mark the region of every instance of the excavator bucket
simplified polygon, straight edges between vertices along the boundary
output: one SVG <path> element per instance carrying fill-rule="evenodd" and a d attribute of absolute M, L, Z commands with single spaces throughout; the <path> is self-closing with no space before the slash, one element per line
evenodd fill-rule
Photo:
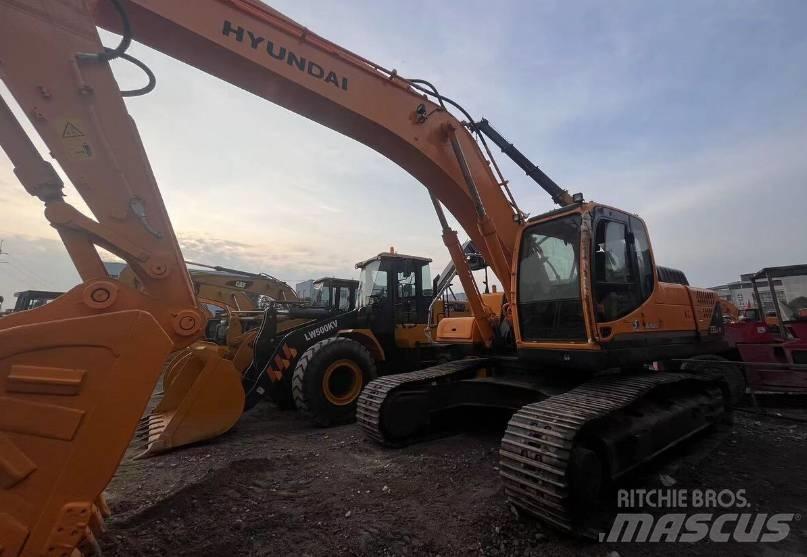
<path fill-rule="evenodd" d="M 135 309 L 88 316 L 70 315 L 81 302 L 81 286 L 44 307 L 2 318 L 3 328 L 0 332 L 0 556 L 76 555 L 73 549 L 78 543 L 93 545 L 94 538 L 103 531 L 103 517 L 109 513 L 101 494 L 121 460 L 159 376 L 161 367 L 173 344 L 152 315 Z M 137 337 L 138 343 L 127 342 Z"/>
<path fill-rule="evenodd" d="M 137 432 L 138 440 L 143 442 L 143 450 L 136 457 L 141 458 L 193 443 L 216 437 L 226 432 L 237 422 L 244 409 L 244 393 L 241 383 L 241 375 L 230 360 L 223 358 L 217 346 L 204 343 L 198 343 L 184 350 L 171 361 L 163 376 L 163 397 L 151 413 L 142 418 Z"/>

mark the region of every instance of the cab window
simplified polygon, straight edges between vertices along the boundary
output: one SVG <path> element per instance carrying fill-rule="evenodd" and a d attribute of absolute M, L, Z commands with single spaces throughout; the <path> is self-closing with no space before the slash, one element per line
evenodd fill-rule
<path fill-rule="evenodd" d="M 635 217 L 631 217 L 630 221 L 631 225 L 631 231 L 633 238 L 633 249 L 635 254 L 637 265 L 637 278 L 638 278 L 642 302 L 648 298 L 652 293 L 655 285 L 655 276 L 651 248 L 647 232 L 644 223 Z"/>
<path fill-rule="evenodd" d="M 331 303 L 331 290 L 329 286 L 326 286 L 320 283 L 314 284 L 312 295 L 312 301 L 313 305 L 321 307 L 329 307 Z"/>
<path fill-rule="evenodd" d="M 581 219 L 579 215 L 572 215 L 534 225 L 524 232 L 521 246 L 518 276 L 518 300 L 520 327 L 524 340 L 586 339 L 586 335 L 579 284 L 579 240 Z"/>
<path fill-rule="evenodd" d="M 398 270 L 396 277 L 395 323 L 413 323 L 417 321 L 417 289 L 415 268 L 408 262 L 402 264 L 402 269 Z"/>
<path fill-rule="evenodd" d="M 381 304 L 385 303 L 387 296 L 387 270 L 380 270 L 381 264 L 381 260 L 376 260 L 366 265 L 362 270 L 360 281 L 358 298 L 360 307 L 368 307 L 374 304 Z"/>
<path fill-rule="evenodd" d="M 412 298 L 416 296 L 416 289 L 415 274 L 414 270 L 406 270 L 397 272 L 397 294 L 399 298 Z"/>
<path fill-rule="evenodd" d="M 428 264 L 424 264 L 421 268 L 421 280 L 422 296 L 431 298 L 433 295 L 432 281 L 430 272 L 430 268 Z"/>
<path fill-rule="evenodd" d="M 350 310 L 350 290 L 347 286 L 343 286 L 339 288 L 339 300 L 338 304 L 341 311 L 346 311 Z"/>
<path fill-rule="evenodd" d="M 609 322 L 622 318 L 637 309 L 651 294 L 654 286 L 653 267 L 649 241 L 643 225 L 638 219 L 629 219 L 627 215 L 615 215 L 611 213 L 609 217 L 597 220 L 593 253 L 593 287 L 595 311 L 598 322 Z"/>

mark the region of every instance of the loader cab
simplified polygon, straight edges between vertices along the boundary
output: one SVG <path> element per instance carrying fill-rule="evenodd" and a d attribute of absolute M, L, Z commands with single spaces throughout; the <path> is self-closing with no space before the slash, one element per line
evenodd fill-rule
<path fill-rule="evenodd" d="M 416 324 L 426 324 L 428 309 L 433 297 L 433 289 L 429 266 L 431 259 L 391 252 L 381 254 L 356 264 L 361 273 L 359 282 L 358 301 L 360 316 L 367 322 L 367 326 L 379 335 L 394 334 L 397 327 L 404 327 Z"/>
<path fill-rule="evenodd" d="M 580 354 L 587 352 L 592 355 L 602 347 L 593 339 L 608 337 L 614 328 L 649 299 L 658 282 L 649 239 L 644 223 L 636 216 L 594 203 L 582 203 L 532 218 L 522 233 L 517 272 L 517 319 L 519 347 L 539 358 L 574 367 L 597 366 L 596 358 L 586 358 Z"/>
<path fill-rule="evenodd" d="M 63 294 L 63 292 L 44 291 L 36 290 L 26 290 L 24 291 L 15 293 L 16 300 L 14 310 L 14 312 L 34 309 L 45 305 Z"/>
<path fill-rule="evenodd" d="M 325 277 L 314 281 L 312 289 L 311 304 L 314 307 L 326 308 L 336 312 L 346 312 L 355 309 L 356 305 L 356 293 L 360 281 L 330 277 Z"/>

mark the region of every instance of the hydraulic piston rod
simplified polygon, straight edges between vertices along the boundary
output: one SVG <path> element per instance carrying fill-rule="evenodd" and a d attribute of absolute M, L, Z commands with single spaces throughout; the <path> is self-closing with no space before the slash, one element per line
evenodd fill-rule
<path fill-rule="evenodd" d="M 543 189 L 549 194 L 554 202 L 561 206 L 569 205 L 575 202 L 574 197 L 566 190 L 562 188 L 547 175 L 537 166 L 530 161 L 520 150 L 510 143 L 494 129 L 486 119 L 483 119 L 478 122 L 474 123 L 473 127 L 481 132 L 490 139 L 531 178 Z"/>

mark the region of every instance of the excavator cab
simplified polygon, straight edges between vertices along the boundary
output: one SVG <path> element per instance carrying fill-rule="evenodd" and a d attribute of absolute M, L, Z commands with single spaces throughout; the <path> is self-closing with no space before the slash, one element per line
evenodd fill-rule
<path fill-rule="evenodd" d="M 722 313 L 717 295 L 712 291 L 690 287 L 682 273 L 656 265 L 644 221 L 636 216 L 600 204 L 582 202 L 530 219 L 521 236 L 517 272 L 517 296 L 515 308 L 519 355 L 551 365 L 580 370 L 594 370 L 653 361 L 656 355 L 683 358 L 715 350 L 722 341 Z M 691 329 L 690 298 L 695 304 L 697 329 Z"/>

